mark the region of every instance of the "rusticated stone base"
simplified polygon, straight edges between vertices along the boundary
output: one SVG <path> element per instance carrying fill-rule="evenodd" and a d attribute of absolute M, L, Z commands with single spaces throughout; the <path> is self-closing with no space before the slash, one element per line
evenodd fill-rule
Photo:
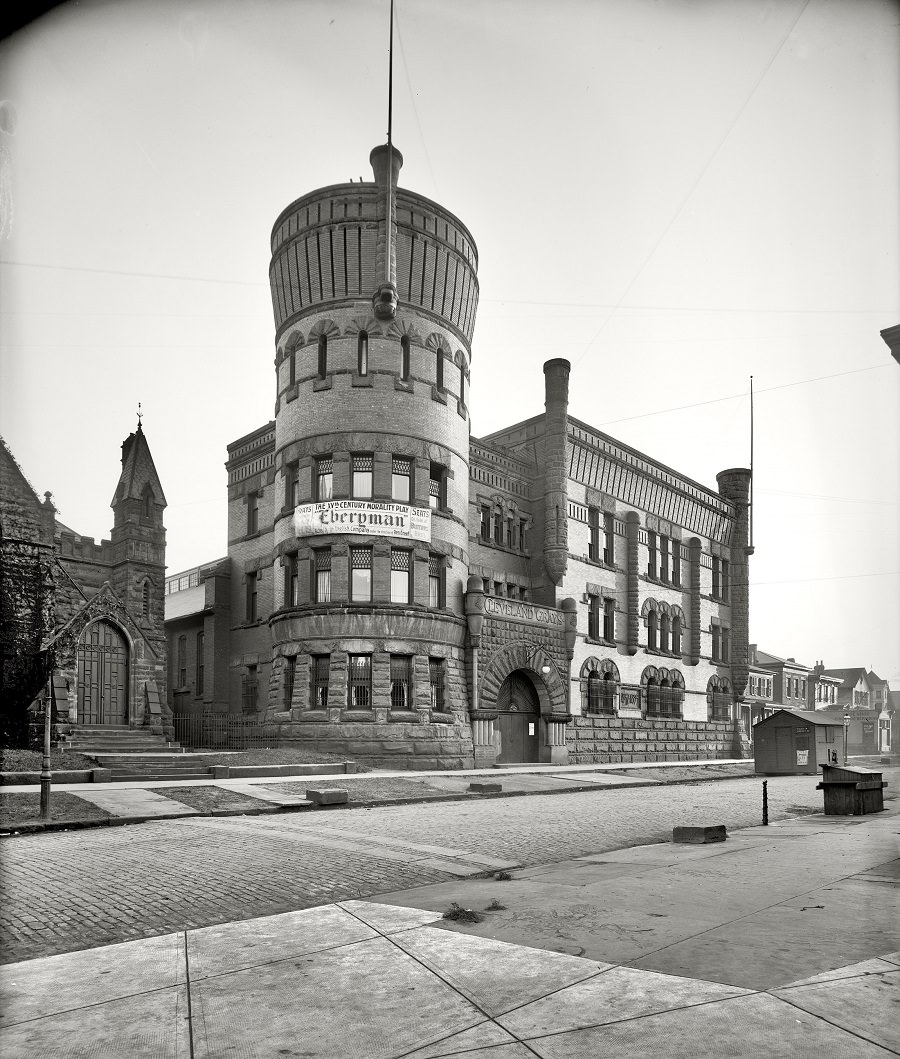
<path fill-rule="evenodd" d="M 579 716 L 573 718 L 566 730 L 570 764 L 728 759 L 734 756 L 734 728 L 730 722 L 708 722 L 653 719 L 633 719 L 613 717 Z"/>
<path fill-rule="evenodd" d="M 472 768 L 476 764 L 470 726 L 431 723 L 393 722 L 386 724 L 351 722 L 327 723 L 287 722 L 277 725 L 279 747 L 295 747 L 336 755 L 378 768 L 425 770 L 442 770 Z"/>

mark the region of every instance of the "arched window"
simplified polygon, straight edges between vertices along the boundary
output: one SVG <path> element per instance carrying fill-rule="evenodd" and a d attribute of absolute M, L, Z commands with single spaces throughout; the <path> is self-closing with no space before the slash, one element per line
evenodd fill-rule
<path fill-rule="evenodd" d="M 709 679 L 707 687 L 708 720 L 726 722 L 730 720 L 731 714 L 732 695 L 728 678 L 715 675 Z"/>
<path fill-rule="evenodd" d="M 326 335 L 323 334 L 318 337 L 318 358 L 317 373 L 319 379 L 324 379 L 327 375 L 328 366 L 327 365 L 327 354 L 328 340 Z"/>
<path fill-rule="evenodd" d="M 436 387 L 440 390 L 444 388 L 444 355 L 442 350 L 439 348 L 435 351 L 436 363 Z"/>
<path fill-rule="evenodd" d="M 360 376 L 366 376 L 368 373 L 368 333 L 363 330 L 358 333 L 358 366 L 357 371 Z"/>
<path fill-rule="evenodd" d="M 663 612 L 660 619 L 660 649 L 664 652 L 669 651 L 670 633 L 670 618 L 668 614 Z"/>
<path fill-rule="evenodd" d="M 652 609 L 648 612 L 647 618 L 648 640 L 648 648 L 652 650 L 656 650 L 658 646 L 658 638 L 657 634 L 658 628 L 658 620 L 656 611 Z"/>
<path fill-rule="evenodd" d="M 410 374 L 410 341 L 408 335 L 403 335 L 400 341 L 400 377 L 401 381 L 408 381 Z"/>
<path fill-rule="evenodd" d="M 463 367 L 461 365 L 460 372 L 460 382 L 459 399 L 460 403 L 465 404 L 465 375 Z"/>
<path fill-rule="evenodd" d="M 151 614 L 151 603 L 150 582 L 145 580 L 142 587 L 142 613 L 144 618 L 149 618 Z"/>
<path fill-rule="evenodd" d="M 602 712 L 602 694 L 603 680 L 600 675 L 595 669 L 589 672 L 587 680 L 587 713 L 597 714 Z"/>

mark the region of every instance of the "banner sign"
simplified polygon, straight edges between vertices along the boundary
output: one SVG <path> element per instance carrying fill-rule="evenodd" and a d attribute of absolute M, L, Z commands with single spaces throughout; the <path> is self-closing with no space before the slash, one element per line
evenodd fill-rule
<path fill-rule="evenodd" d="M 298 506 L 294 512 L 294 530 L 297 537 L 321 534 L 355 534 L 406 538 L 431 542 L 431 508 L 419 508 L 399 503 L 356 500 L 334 500 Z"/>
<path fill-rule="evenodd" d="M 499 597 L 486 596 L 484 602 L 484 612 L 486 616 L 515 619 L 542 624 L 562 627 L 564 623 L 563 614 L 557 610 Z"/>

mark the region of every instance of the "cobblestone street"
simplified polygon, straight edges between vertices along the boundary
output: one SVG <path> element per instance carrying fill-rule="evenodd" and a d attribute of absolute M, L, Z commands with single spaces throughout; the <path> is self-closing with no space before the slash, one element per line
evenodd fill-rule
<path fill-rule="evenodd" d="M 0 939 L 4 963 L 393 891 L 508 865 L 535 865 L 638 844 L 670 840 L 674 825 L 723 822 L 730 830 L 761 823 L 762 780 L 756 778 L 643 788 L 490 799 L 482 802 L 430 803 L 271 816 L 163 820 L 133 826 L 18 836 L 3 840 L 0 894 Z M 780 819 L 796 811 L 822 810 L 816 777 L 771 777 L 768 782 L 770 819 Z"/>

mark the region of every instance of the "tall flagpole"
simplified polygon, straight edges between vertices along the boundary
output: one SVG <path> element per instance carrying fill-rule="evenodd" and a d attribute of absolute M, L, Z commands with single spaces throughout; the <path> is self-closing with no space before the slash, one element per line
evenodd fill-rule
<path fill-rule="evenodd" d="M 393 283 L 392 268 L 393 245 L 392 216 L 393 155 L 392 142 L 392 100 L 394 0 L 390 2 L 389 52 L 388 118 L 387 137 L 388 153 L 387 182 L 386 243 L 385 266 L 386 270 L 384 280 L 388 284 Z"/>

